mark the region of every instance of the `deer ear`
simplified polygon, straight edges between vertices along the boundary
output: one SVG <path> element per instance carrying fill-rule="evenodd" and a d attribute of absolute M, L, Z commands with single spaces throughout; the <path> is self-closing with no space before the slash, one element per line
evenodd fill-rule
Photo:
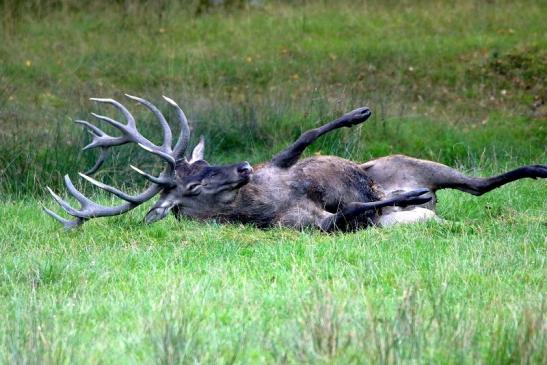
<path fill-rule="evenodd" d="M 199 160 L 203 160 L 204 156 L 205 143 L 204 138 L 205 137 L 201 136 L 199 142 L 195 147 L 193 150 L 192 154 L 191 159 L 188 163 L 193 163 Z"/>

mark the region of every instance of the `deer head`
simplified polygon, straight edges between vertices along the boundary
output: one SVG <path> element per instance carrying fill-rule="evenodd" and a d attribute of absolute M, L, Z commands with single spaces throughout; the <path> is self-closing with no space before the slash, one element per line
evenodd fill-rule
<path fill-rule="evenodd" d="M 247 161 L 237 164 L 217 166 L 211 165 L 203 159 L 204 141 L 202 137 L 199 143 L 194 149 L 191 160 L 181 160 L 177 163 L 176 172 L 177 185 L 170 189 L 165 189 L 160 193 L 160 198 L 146 215 L 145 220 L 148 224 L 166 216 L 173 207 L 183 207 L 196 213 L 196 215 L 205 214 L 208 207 L 220 207 L 233 201 L 237 194 L 238 189 L 249 182 L 253 171 L 251 166 Z"/>
<path fill-rule="evenodd" d="M 101 148 L 101 154 L 92 168 L 84 174 L 79 175 L 96 186 L 124 200 L 124 204 L 112 207 L 100 205 L 86 197 L 75 188 L 69 176 L 65 174 L 64 181 L 69 192 L 79 203 L 81 208 L 75 209 L 48 187 L 49 192 L 61 207 L 75 219 L 65 219 L 47 208 L 43 209 L 51 216 L 62 223 L 67 228 L 74 228 L 93 218 L 123 214 L 160 194 L 160 199 L 147 214 L 145 222 L 153 222 L 162 218 L 175 206 L 182 206 L 197 209 L 208 204 L 227 202 L 233 199 L 239 188 L 248 182 L 252 173 L 252 167 L 246 162 L 232 165 L 218 166 L 211 165 L 203 159 L 205 145 L 202 137 L 193 151 L 190 159 L 184 157 L 190 137 L 190 132 L 187 119 L 181 108 L 172 99 L 163 97 L 175 110 L 180 127 L 180 134 L 174 147 L 172 147 L 172 133 L 168 123 L 158 108 L 148 101 L 137 97 L 125 95 L 129 98 L 145 106 L 157 117 L 163 132 L 163 142 L 159 147 L 143 136 L 137 129 L 134 117 L 123 105 L 112 99 L 102 99 L 92 98 L 91 100 L 112 105 L 124 115 L 126 123 L 121 123 L 108 117 L 92 113 L 94 117 L 113 126 L 121 132 L 121 136 L 110 136 L 96 126 L 86 121 L 79 120 L 75 122 L 86 127 L 93 136 L 92 142 L 83 149 Z M 130 167 L 149 181 L 148 187 L 138 195 L 130 195 L 114 187 L 102 183 L 91 177 L 102 165 L 108 156 L 109 148 L 133 142 L 148 152 L 157 156 L 165 162 L 165 169 L 157 176 L 151 175 L 132 165 Z"/>

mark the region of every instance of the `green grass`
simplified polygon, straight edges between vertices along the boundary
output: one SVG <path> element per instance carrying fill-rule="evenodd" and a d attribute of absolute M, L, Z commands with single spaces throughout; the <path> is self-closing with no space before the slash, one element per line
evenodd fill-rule
<path fill-rule="evenodd" d="M 218 163 L 266 160 L 303 132 L 358 106 L 369 105 L 375 114 L 365 125 L 322 137 L 306 154 L 333 154 L 361 161 L 395 152 L 439 161 L 480 176 L 496 173 L 521 165 L 546 162 L 547 131 L 545 127 L 547 44 L 544 19 L 547 7 L 543 1 L 450 2 L 312 1 L 301 2 L 267 1 L 261 6 L 233 6 L 199 13 L 196 1 L 150 2 L 128 0 L 120 3 L 35 0 L 23 3 L 6 0 L 0 6 L 0 363 L 37 364 L 80 363 L 340 363 L 545 364 L 545 280 L 547 189 L 544 181 L 520 181 L 478 198 L 450 191 L 440 193 L 439 214 L 448 221 L 332 235 L 277 229 L 263 231 L 247 226 L 167 219 L 146 227 L 141 222 L 146 206 L 121 217 L 90 221 L 77 231 L 66 232 L 42 212 L 39 205 L 54 206 L 44 194 L 46 184 L 62 192 L 62 174 L 83 171 L 93 163 L 94 153 L 78 151 L 90 138 L 69 120 L 88 117 L 91 111 L 114 116 L 113 110 L 90 103 L 89 97 L 114 97 L 122 101 L 124 92 L 149 98 L 171 116 L 159 96 L 169 95 L 183 106 L 194 130 L 193 141 L 202 133 L 207 141 L 206 159 Z M 153 171 L 160 166 L 135 148 L 123 147 L 97 175 L 100 180 L 135 190 L 143 182 L 127 169 L 128 162 Z M 157 121 L 129 102 L 145 135 L 158 138 Z M 76 182 L 84 192 L 109 202 L 90 187 Z"/>
<path fill-rule="evenodd" d="M 143 209 L 123 217 L 89 222 L 80 231 L 66 232 L 43 214 L 33 199 L 1 206 L 0 249 L 0 360 L 7 362 L 38 363 L 226 363 L 321 363 L 543 363 L 545 359 L 545 322 L 544 283 L 545 275 L 546 199 L 538 199 L 538 189 L 546 189 L 543 182 L 521 181 L 479 198 L 456 192 L 441 192 L 440 215 L 448 221 L 335 235 L 279 229 L 264 231 L 247 226 L 167 220 L 146 227 L 141 224 Z"/>

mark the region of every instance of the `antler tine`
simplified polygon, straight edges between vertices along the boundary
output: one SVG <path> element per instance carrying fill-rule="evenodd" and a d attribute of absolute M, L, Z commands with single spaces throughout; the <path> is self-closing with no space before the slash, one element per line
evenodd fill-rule
<path fill-rule="evenodd" d="M 126 201 L 137 204 L 143 203 L 135 199 L 135 197 L 125 193 L 124 192 L 109 185 L 100 182 L 94 179 L 93 178 L 82 173 L 78 173 L 80 176 L 94 185 L 120 198 Z"/>
<path fill-rule="evenodd" d="M 162 146 L 170 152 L 172 147 L 172 132 L 169 125 L 164 116 L 158 108 L 150 102 L 142 98 L 141 98 L 127 94 L 125 96 L 143 105 L 147 108 L 156 116 L 160 123 L 162 127 L 163 133 L 163 144 Z"/>
<path fill-rule="evenodd" d="M 101 152 L 98 158 L 93 167 L 92 166 L 89 170 L 84 173 L 87 175 L 93 175 L 96 171 L 100 170 L 99 169 L 106 160 L 108 157 L 109 153 L 108 148 L 102 146 L 101 151 Z"/>
<path fill-rule="evenodd" d="M 171 106 L 175 108 L 180 125 L 180 133 L 176 144 L 173 150 L 173 156 L 177 159 L 183 157 L 188 145 L 190 137 L 190 131 L 187 119 L 183 110 L 179 107 L 177 103 L 170 98 L 163 95 L 164 100 L 166 100 Z"/>
<path fill-rule="evenodd" d="M 81 218 L 89 218 L 89 214 L 87 214 L 90 208 L 98 207 L 98 205 L 86 197 L 80 192 L 75 188 L 69 176 L 65 174 L 64 178 L 65 184 L 69 192 L 80 204 L 80 210 L 74 209 L 71 205 L 56 194 L 51 188 L 47 187 L 48 190 L 53 197 L 60 206 L 69 214 L 76 217 Z"/>
<path fill-rule="evenodd" d="M 79 215 L 77 210 L 72 207 L 69 203 L 65 201 L 53 191 L 50 187 L 46 187 L 47 189 L 54 199 L 63 209 L 64 210 L 71 215 L 78 217 Z"/>
<path fill-rule="evenodd" d="M 74 120 L 75 123 L 84 125 L 88 130 L 93 137 L 93 140 L 89 144 L 82 148 L 83 151 L 94 148 L 99 147 L 107 148 L 110 147 L 124 144 L 130 142 L 130 141 L 125 135 L 120 137 L 114 137 L 107 134 L 99 128 L 92 124 L 86 121 L 80 120 Z"/>
<path fill-rule="evenodd" d="M 93 137 L 93 139 L 89 144 L 82 148 L 84 151 L 92 148 L 101 147 L 101 152 L 97 160 L 93 166 L 86 173 L 87 175 L 91 175 L 98 171 L 99 169 L 108 157 L 108 148 L 112 146 L 124 144 L 129 142 L 125 136 L 119 137 L 114 137 L 110 136 L 96 126 L 86 121 L 82 120 L 75 120 L 74 123 L 80 124 L 87 128 L 90 133 Z"/>
<path fill-rule="evenodd" d="M 172 187 L 176 185 L 173 181 L 171 177 L 167 177 L 162 174 L 161 173 L 159 177 L 156 177 L 147 173 L 132 165 L 130 165 L 130 169 L 131 168 L 138 173 L 144 177 L 148 180 L 156 184 L 167 187 Z"/>
<path fill-rule="evenodd" d="M 135 127 L 136 123 L 134 118 L 132 114 L 120 103 L 113 99 L 107 98 L 90 98 L 90 100 L 95 101 L 101 103 L 106 103 L 110 104 L 114 106 L 123 114 L 127 121 L 127 125 L 131 127 Z"/>
<path fill-rule="evenodd" d="M 111 118 L 101 115 L 92 112 L 91 115 L 92 115 L 96 118 L 102 120 L 123 132 L 126 133 L 133 130 L 130 126 L 126 125 L 115 120 Z"/>
<path fill-rule="evenodd" d="M 130 196 L 116 189 L 103 184 L 89 177 L 85 178 L 100 188 L 100 184 L 111 189 L 104 189 L 117 196 L 127 201 L 127 202 L 121 205 L 112 207 L 100 205 L 85 197 L 74 187 L 69 177 L 65 175 L 65 183 L 71 195 L 78 200 L 81 206 L 79 210 L 75 209 L 71 205 L 56 194 L 51 188 L 46 187 L 56 202 L 69 214 L 77 218 L 84 220 L 97 217 L 118 215 L 126 212 L 136 207 L 149 199 L 161 191 L 162 187 L 158 185 L 154 184 L 137 196 Z M 46 208 L 46 212 L 66 226 L 67 222 L 75 222 L 69 221 L 59 216 Z M 71 227 L 77 223 L 69 223 Z"/>
<path fill-rule="evenodd" d="M 81 225 L 86 221 L 86 219 L 77 217 L 73 220 L 66 219 L 60 216 L 46 207 L 42 207 L 43 210 L 49 215 L 64 225 L 65 229 L 67 229 L 67 230 L 76 228 Z"/>
<path fill-rule="evenodd" d="M 76 189 L 71 180 L 68 174 L 64 176 L 64 181 L 67 188 L 70 194 L 79 202 L 82 207 L 85 207 L 94 204 L 91 200 L 84 196 L 81 192 Z"/>
<path fill-rule="evenodd" d="M 93 138 L 91 142 L 81 150 L 85 150 L 92 149 L 98 147 L 108 148 L 111 147 L 125 144 L 131 141 L 126 130 L 126 126 L 110 118 L 93 113 L 90 114 L 101 120 L 105 121 L 122 131 L 123 136 L 111 136 L 106 133 L 99 128 L 86 121 L 78 120 L 74 122 L 84 125 L 87 128 L 92 131 Z"/>
<path fill-rule="evenodd" d="M 158 149 L 151 148 L 146 145 L 139 143 L 137 144 L 143 149 L 153 154 L 155 154 L 159 156 L 169 163 L 170 168 L 173 170 L 176 168 L 176 161 L 174 157 L 170 154 Z"/>
<path fill-rule="evenodd" d="M 84 125 L 90 131 L 92 135 L 97 136 L 104 136 L 107 134 L 106 133 L 96 126 L 86 121 L 82 120 L 74 120 L 75 123 Z"/>

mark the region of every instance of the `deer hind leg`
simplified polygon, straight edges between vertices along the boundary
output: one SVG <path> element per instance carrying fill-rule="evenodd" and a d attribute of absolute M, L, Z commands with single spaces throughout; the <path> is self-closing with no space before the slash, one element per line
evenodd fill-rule
<path fill-rule="evenodd" d="M 479 196 L 506 184 L 520 179 L 527 178 L 537 179 L 538 178 L 547 178 L 547 165 L 531 165 L 520 167 L 502 174 L 490 177 L 471 177 L 458 173 L 457 178 L 443 179 L 437 183 L 438 189 L 450 188 L 460 190 L 476 196 Z"/>
<path fill-rule="evenodd" d="M 354 110 L 337 119 L 322 126 L 305 132 L 291 145 L 272 158 L 271 163 L 273 165 L 282 168 L 288 168 L 296 163 L 305 149 L 321 136 L 331 131 L 344 127 L 350 127 L 354 125 L 359 124 L 365 121 L 372 115 L 368 108 L 364 107 Z"/>
<path fill-rule="evenodd" d="M 422 160 L 400 155 L 394 155 L 374 160 L 361 165 L 369 176 L 377 183 L 387 195 L 398 190 L 406 190 L 418 187 L 425 187 L 434 192 L 440 189 L 455 189 L 479 196 L 510 182 L 524 178 L 547 178 L 547 165 L 534 165 L 524 166 L 493 177 L 474 177 L 463 174 L 457 170 L 436 162 Z"/>

